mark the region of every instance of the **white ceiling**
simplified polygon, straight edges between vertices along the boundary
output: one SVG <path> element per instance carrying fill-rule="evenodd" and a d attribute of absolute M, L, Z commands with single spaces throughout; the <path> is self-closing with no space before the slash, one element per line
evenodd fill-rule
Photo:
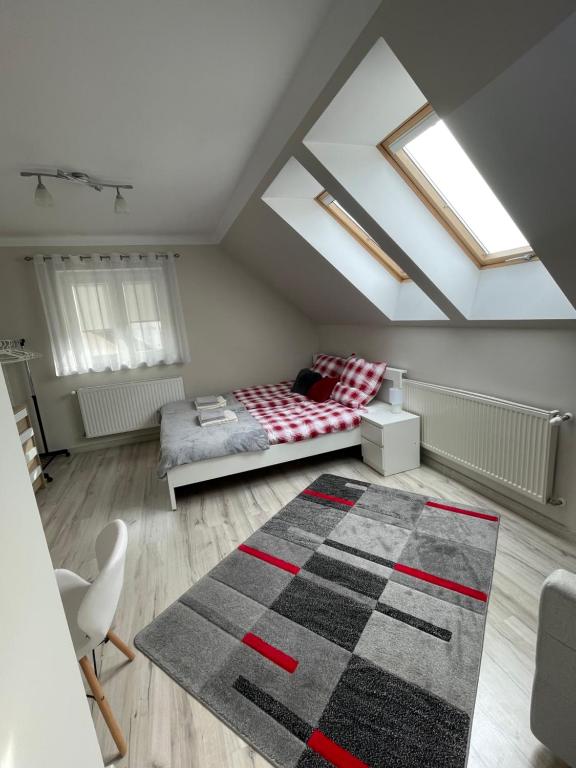
<path fill-rule="evenodd" d="M 71 238 L 116 243 L 135 241 L 193 242 L 211 240 L 241 172 L 300 61 L 327 14 L 332 0 L 123 0 L 80 3 L 76 0 L 0 0 L 0 243 Z M 45 180 L 56 204 L 52 209 L 41 209 L 33 204 L 34 180 L 19 178 L 20 168 L 58 167 L 84 171 L 104 179 L 133 183 L 136 189 L 126 193 L 131 212 L 127 217 L 113 214 L 113 189 L 99 192 L 58 181 Z"/>

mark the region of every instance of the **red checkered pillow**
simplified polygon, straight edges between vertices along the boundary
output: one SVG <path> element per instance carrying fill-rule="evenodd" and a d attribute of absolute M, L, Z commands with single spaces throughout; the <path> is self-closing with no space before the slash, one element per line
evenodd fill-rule
<path fill-rule="evenodd" d="M 314 360 L 313 370 L 319 373 L 324 377 L 334 377 L 338 378 L 342 373 L 349 358 L 345 358 L 323 354 L 316 354 Z"/>
<path fill-rule="evenodd" d="M 353 357 L 348 359 L 338 382 L 332 392 L 331 399 L 352 408 L 359 408 L 368 404 L 376 395 L 383 381 L 387 364 L 386 362 L 369 362 L 362 358 Z"/>

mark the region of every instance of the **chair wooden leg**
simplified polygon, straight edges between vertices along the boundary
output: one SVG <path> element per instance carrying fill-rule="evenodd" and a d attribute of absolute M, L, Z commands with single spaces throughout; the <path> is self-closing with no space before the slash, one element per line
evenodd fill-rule
<path fill-rule="evenodd" d="M 119 725 L 115 718 L 98 679 L 87 656 L 85 656 L 80 659 L 79 663 L 106 723 L 121 756 L 125 755 L 127 751 L 127 744 Z"/>
<path fill-rule="evenodd" d="M 130 661 L 134 660 L 135 656 L 135 652 L 120 638 L 112 631 L 107 632 L 107 639 L 121 651 Z"/>

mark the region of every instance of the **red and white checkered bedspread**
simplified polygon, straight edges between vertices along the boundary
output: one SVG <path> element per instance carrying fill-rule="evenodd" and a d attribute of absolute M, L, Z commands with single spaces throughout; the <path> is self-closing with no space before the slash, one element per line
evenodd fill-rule
<path fill-rule="evenodd" d="M 331 433 L 350 430 L 360 425 L 362 410 L 353 409 L 331 400 L 321 403 L 317 403 L 290 391 L 293 382 L 288 381 L 273 385 L 256 386 L 234 391 L 235 396 L 265 428 L 271 444 L 288 443 L 300 441 Z"/>

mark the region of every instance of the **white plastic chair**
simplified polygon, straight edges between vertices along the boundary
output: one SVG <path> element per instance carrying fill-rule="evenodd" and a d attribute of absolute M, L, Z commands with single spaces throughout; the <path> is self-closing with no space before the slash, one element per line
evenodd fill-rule
<path fill-rule="evenodd" d="M 91 665 L 89 656 L 102 642 L 111 641 L 131 662 L 136 654 L 110 628 L 117 608 L 123 585 L 127 542 L 127 526 L 122 520 L 115 520 L 106 526 L 97 537 L 95 548 L 99 572 L 92 583 L 71 571 L 59 568 L 55 572 L 57 581 L 77 658 L 95 699 L 121 755 L 125 755 L 127 750 L 126 741 L 107 701 L 95 671 Z"/>

